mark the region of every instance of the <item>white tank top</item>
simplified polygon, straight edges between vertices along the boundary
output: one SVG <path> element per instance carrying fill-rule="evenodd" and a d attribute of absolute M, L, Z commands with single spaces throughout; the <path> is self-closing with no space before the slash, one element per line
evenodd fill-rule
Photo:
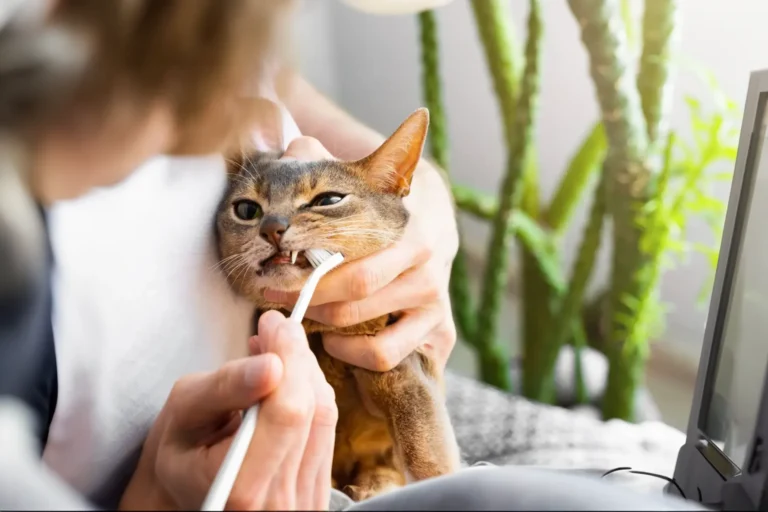
<path fill-rule="evenodd" d="M 73 487 L 100 505 L 114 507 L 133 469 L 142 442 L 175 381 L 187 373 L 216 369 L 225 359 L 246 354 L 252 308 L 231 293 L 221 273 L 214 268 L 217 263 L 213 243 L 213 218 L 227 181 L 221 157 L 172 158 L 163 156 L 154 158 L 117 186 L 97 190 L 76 200 L 56 204 L 50 211 L 50 231 L 55 260 L 53 287 L 53 320 L 58 376 L 58 400 L 43 458 L 45 463 Z M 287 143 L 300 133 L 291 117 L 284 112 L 283 140 Z"/>

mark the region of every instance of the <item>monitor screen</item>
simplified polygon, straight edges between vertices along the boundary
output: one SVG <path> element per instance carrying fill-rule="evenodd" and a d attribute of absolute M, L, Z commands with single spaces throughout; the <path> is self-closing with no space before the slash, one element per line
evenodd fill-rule
<path fill-rule="evenodd" d="M 726 299 L 722 303 L 725 309 L 717 315 L 713 345 L 711 368 L 714 372 L 714 383 L 706 385 L 699 420 L 699 428 L 728 458 L 737 468 L 743 468 L 747 450 L 756 424 L 768 359 L 768 144 L 765 139 L 768 122 L 767 95 L 763 94 L 760 98 L 750 151 L 745 172 L 742 192 L 723 290 Z"/>

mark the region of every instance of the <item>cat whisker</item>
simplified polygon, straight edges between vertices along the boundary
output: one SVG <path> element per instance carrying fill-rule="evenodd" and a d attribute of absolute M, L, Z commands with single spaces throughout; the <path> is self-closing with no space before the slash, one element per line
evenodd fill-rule
<path fill-rule="evenodd" d="M 228 173 L 229 180 L 230 179 L 235 180 L 245 185 L 246 185 L 253 183 L 244 177 L 234 173 Z"/>
<path fill-rule="evenodd" d="M 390 232 L 382 230 L 369 229 L 353 228 L 342 228 L 340 229 L 335 229 L 327 233 L 328 235 L 332 236 L 336 235 L 355 236 L 363 236 L 387 238 L 392 238 L 395 236 Z"/>
<path fill-rule="evenodd" d="M 247 276 L 249 268 L 250 270 L 251 268 L 249 261 L 245 261 L 241 271 L 239 273 L 234 279 L 234 282 L 236 282 Z"/>
<path fill-rule="evenodd" d="M 212 270 L 215 270 L 221 268 L 222 268 L 229 262 L 243 255 L 243 253 L 237 253 L 232 255 L 231 255 L 224 258 L 220 260 L 209 268 Z"/>
<path fill-rule="evenodd" d="M 255 165 L 253 161 L 251 159 L 248 153 L 245 154 L 246 165 L 243 170 L 247 173 L 252 180 L 256 181 L 256 179 L 251 170 Z"/>
<path fill-rule="evenodd" d="M 298 246 L 303 239 L 314 240 L 318 238 L 318 235 L 322 235 L 323 239 L 344 237 L 347 238 L 361 237 L 379 239 L 396 239 L 397 237 L 391 233 L 385 231 L 381 232 L 373 230 L 368 231 L 356 229 L 338 229 L 340 230 L 324 231 L 319 233 L 315 233 L 308 231 L 300 238 L 296 240 Z"/>
<path fill-rule="evenodd" d="M 226 278 L 229 282 L 231 276 L 237 272 L 238 277 L 242 273 L 239 271 L 247 269 L 249 265 L 249 261 L 245 260 L 240 261 L 235 265 L 231 269 L 226 276 Z M 237 278 L 235 278 L 231 281 L 237 281 Z"/>
<path fill-rule="evenodd" d="M 229 278 L 232 273 L 239 269 L 242 264 L 248 264 L 248 252 L 247 248 L 243 252 L 232 255 L 222 266 L 224 271 L 228 271 L 226 277 Z"/>

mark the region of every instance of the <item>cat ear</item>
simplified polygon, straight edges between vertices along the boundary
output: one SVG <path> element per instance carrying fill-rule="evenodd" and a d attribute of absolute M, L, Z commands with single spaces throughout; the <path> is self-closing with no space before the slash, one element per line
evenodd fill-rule
<path fill-rule="evenodd" d="M 389 138 L 375 151 L 367 157 L 357 162 L 362 169 L 365 179 L 383 192 L 396 194 L 402 197 L 409 195 L 413 174 L 421 157 L 426 138 L 429 122 L 429 111 L 425 108 L 420 108 L 411 114 Z"/>

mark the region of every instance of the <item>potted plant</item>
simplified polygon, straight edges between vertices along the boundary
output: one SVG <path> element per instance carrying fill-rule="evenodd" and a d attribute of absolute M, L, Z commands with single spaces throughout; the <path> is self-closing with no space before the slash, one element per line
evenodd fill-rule
<path fill-rule="evenodd" d="M 564 346 L 573 347 L 578 397 L 585 399 L 580 352 L 587 345 L 606 355 L 608 372 L 601 401 L 604 418 L 632 419 L 637 390 L 642 384 L 650 344 L 664 316 L 658 294 L 658 282 L 674 256 L 695 249 L 704 251 L 715 268 L 717 248 L 689 245 L 684 238 L 686 222 L 693 216 L 704 216 L 718 234 L 725 206 L 708 192 L 714 180 L 730 178 L 714 164 L 735 160 L 739 110 L 712 85 L 715 100 L 708 110 L 695 98 L 688 98 L 693 139 L 692 143 L 669 130 L 674 52 L 678 33 L 677 0 L 646 0 L 638 37 L 639 60 L 633 59 L 630 49 L 636 29 L 627 0 L 568 0 L 568 6 L 580 25 L 582 41 L 589 53 L 591 75 L 602 116 L 590 129 L 568 165 L 550 203 L 542 205 L 534 141 L 540 77 L 540 58 L 544 26 L 541 0 L 528 0 L 527 38 L 522 50 L 516 43 L 507 4 L 502 0 L 469 0 L 501 114 L 508 159 L 502 186 L 495 197 L 455 182 L 451 187 L 459 210 L 489 222 L 492 226 L 479 298 L 471 293 L 465 253 L 461 248 L 452 268 L 451 293 L 458 334 L 477 354 L 480 379 L 501 389 L 512 390 L 508 344 L 499 330 L 499 320 L 509 272 L 509 258 L 514 240 L 519 250 L 522 318 L 522 374 L 519 392 L 532 399 L 550 403 L 555 402 L 555 365 Z M 448 0 L 344 0 L 348 5 L 377 14 L 417 13 L 420 29 L 424 100 L 431 113 L 430 154 L 440 168 L 449 173 L 450 159 L 440 72 L 437 14 L 432 9 L 448 4 Z M 576 208 L 591 191 L 591 209 L 573 268 L 565 269 L 561 260 L 561 241 Z M 610 281 L 606 289 L 590 297 L 586 294 L 604 232 L 609 229 L 612 254 Z"/>

